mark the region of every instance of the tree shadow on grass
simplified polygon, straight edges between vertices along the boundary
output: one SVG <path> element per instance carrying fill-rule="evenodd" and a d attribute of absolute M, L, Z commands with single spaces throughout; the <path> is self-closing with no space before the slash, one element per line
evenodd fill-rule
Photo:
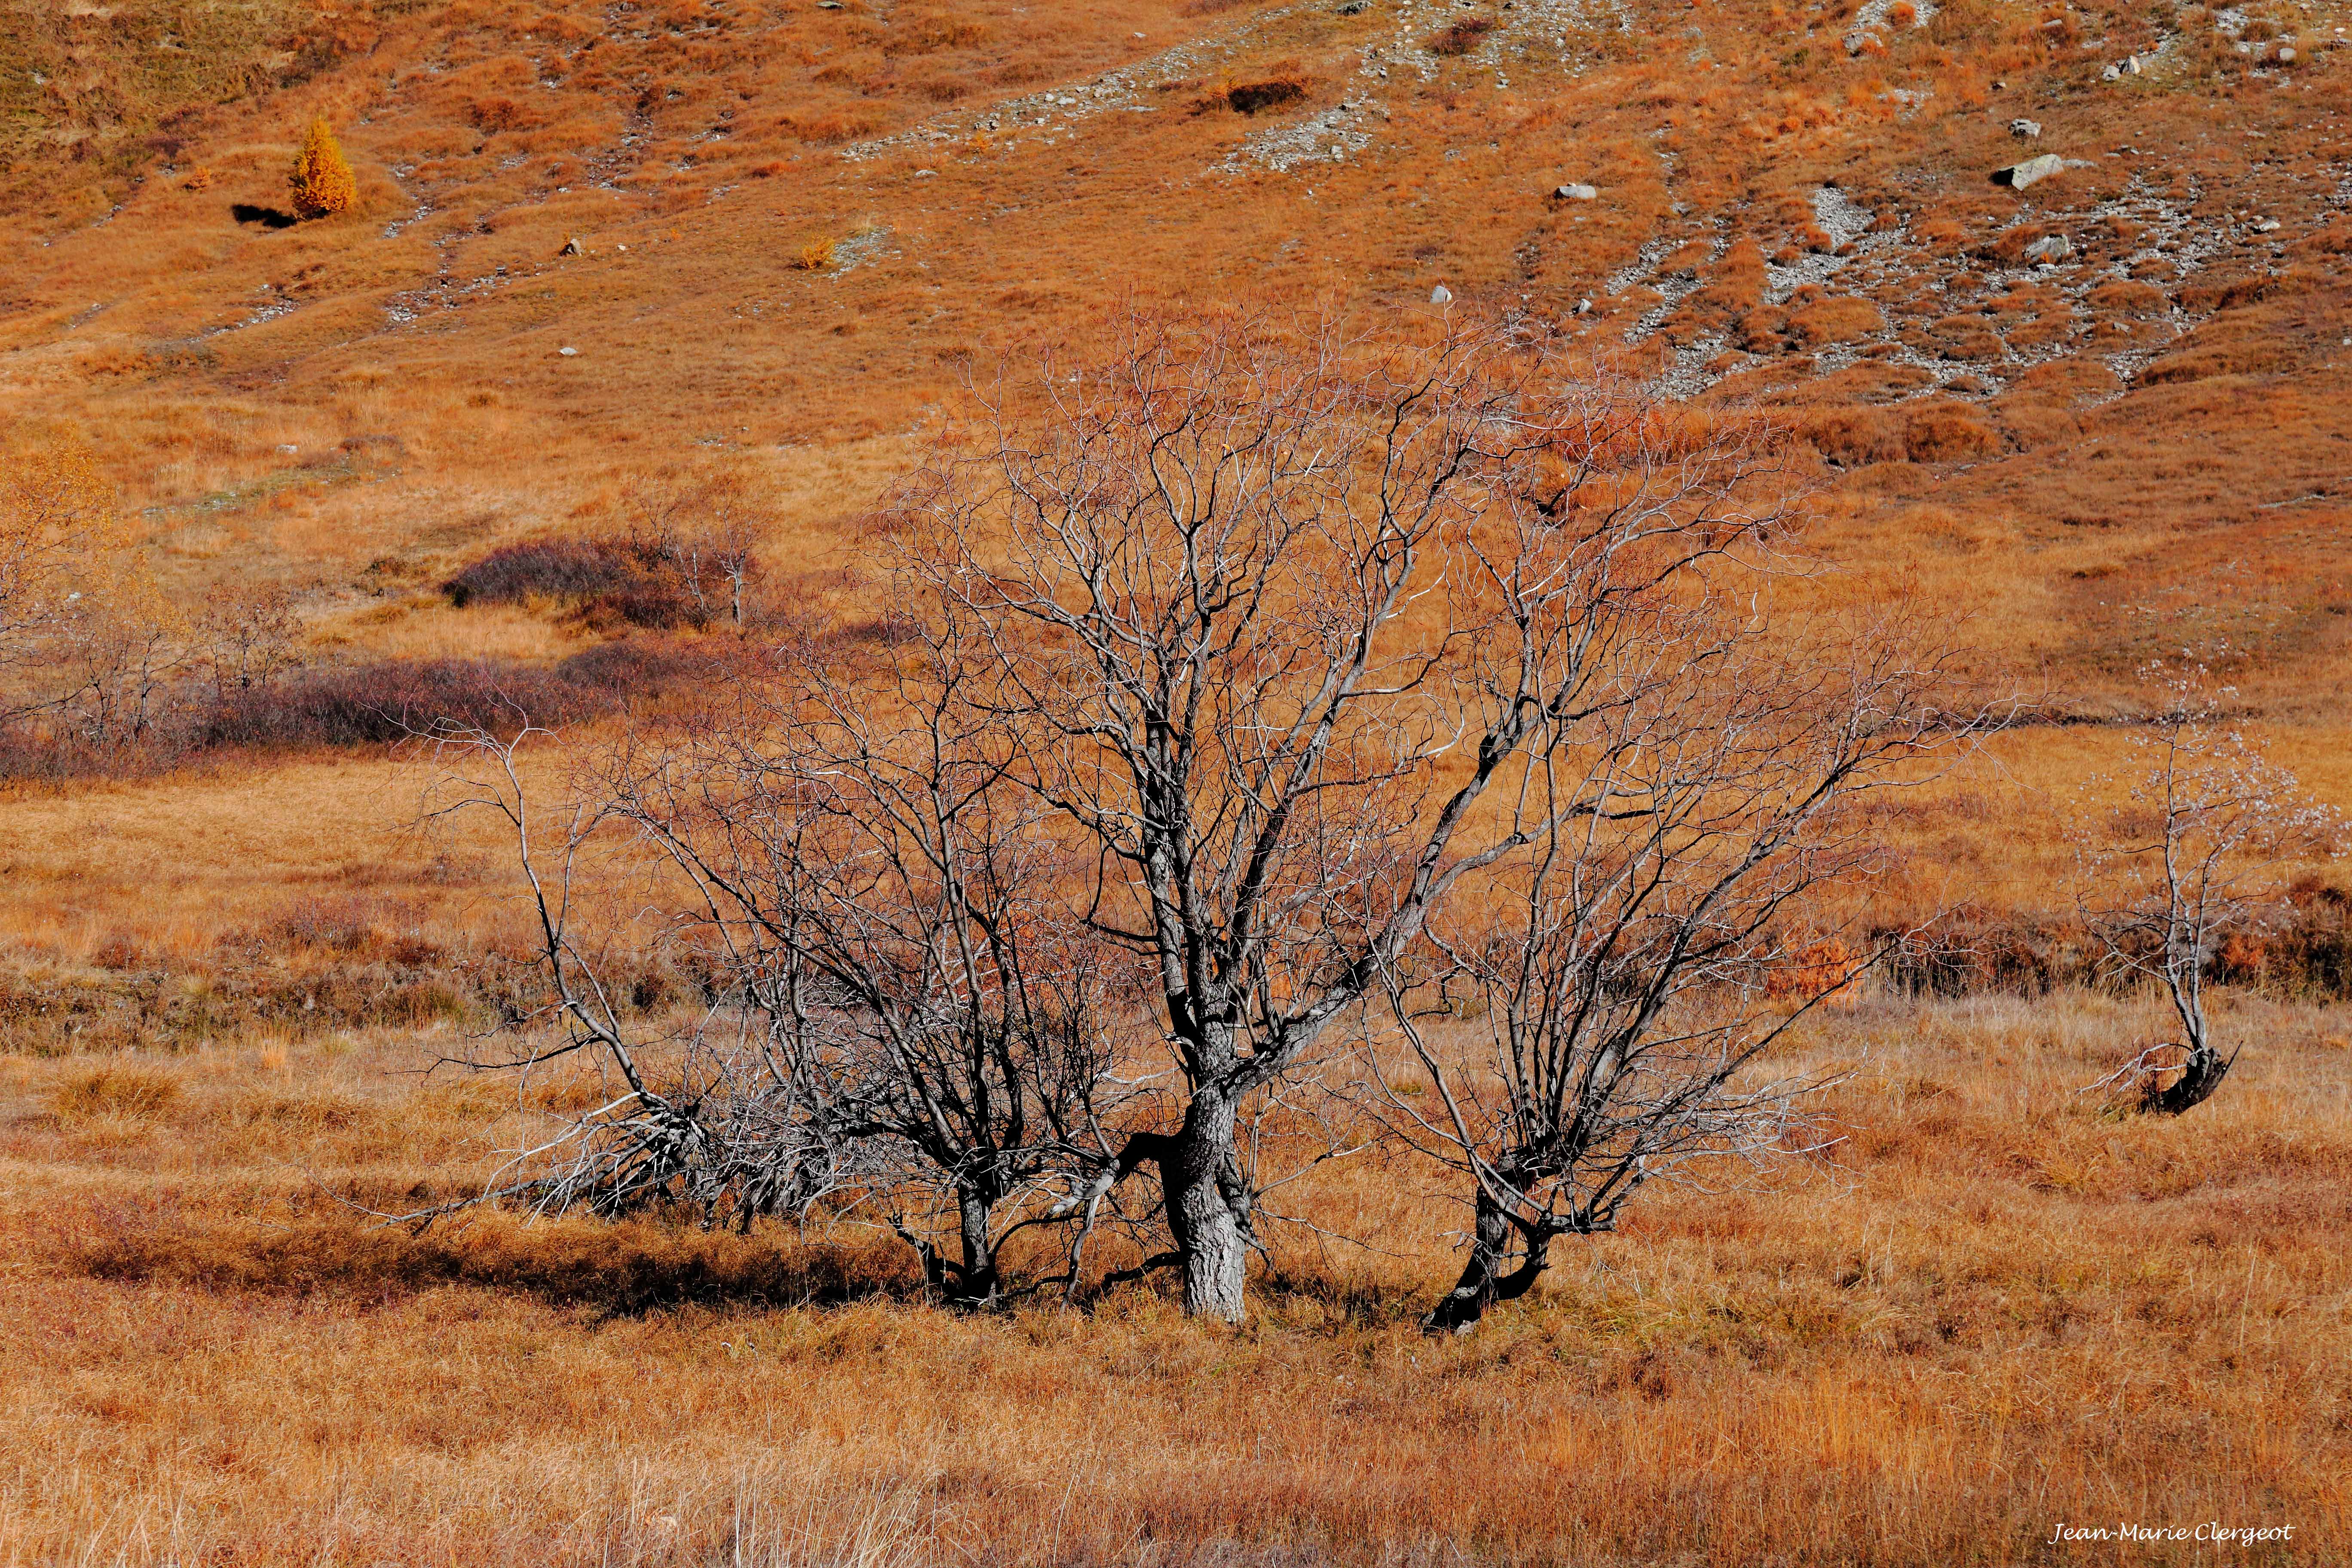
<path fill-rule="evenodd" d="M 168 1205 L 110 1205 L 50 1215 L 30 1249 L 61 1272 L 121 1283 L 171 1286 L 215 1293 L 340 1297 L 387 1301 L 449 1286 L 488 1290 L 586 1311 L 605 1321 L 688 1307 L 788 1309 L 936 1299 L 907 1248 L 893 1238 L 809 1240 L 771 1226 L 743 1236 L 663 1219 L 530 1221 L 511 1213 L 482 1211 L 446 1220 L 421 1233 L 345 1211 L 296 1213 L 274 1222 L 244 1216 L 193 1216 Z M 1425 1281 L 1379 1281 L 1293 1258 L 1254 1282 L 1255 1308 L 1267 1322 L 1316 1331 L 1371 1329 L 1414 1319 L 1427 1307 Z M 1163 1273 L 1112 1289 L 1082 1292 L 1082 1311 L 1136 1291 L 1174 1299 L 1174 1279 Z M 1051 1289 L 1023 1299 L 1048 1307 L 1061 1298 Z"/>
<path fill-rule="evenodd" d="M 474 1287 L 532 1297 L 552 1305 L 584 1308 L 605 1319 L 635 1316 L 691 1304 L 793 1307 L 918 1296 L 922 1280 L 889 1248 L 801 1242 L 773 1234 L 744 1237 L 655 1223 L 527 1225 L 504 1215 L 448 1223 L 420 1235 L 344 1215 L 269 1226 L 240 1221 L 190 1225 L 139 1216 L 77 1229 L 59 1263 L 87 1277 L 124 1282 L 175 1285 L 221 1292 L 400 1296 L 446 1286 Z"/>
<path fill-rule="evenodd" d="M 276 208 L 244 203 L 233 204 L 229 211 L 235 221 L 242 226 L 259 225 L 269 229 L 280 229 L 295 226 L 299 221 L 295 216 Z"/>

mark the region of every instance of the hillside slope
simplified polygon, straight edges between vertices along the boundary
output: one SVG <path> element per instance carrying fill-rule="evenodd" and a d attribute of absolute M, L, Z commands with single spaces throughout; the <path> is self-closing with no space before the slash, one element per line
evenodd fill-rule
<path fill-rule="evenodd" d="M 2210 661 L 2324 770 L 2338 748 L 2352 584 L 2346 511 L 2352 430 L 2352 188 L 2344 28 L 2328 5 L 2260 13 L 2000 4 L 1818 5 L 1326 0 L 1316 5 L 709 3 L 384 4 L 246 16 L 206 76 L 145 79 L 137 117 L 173 127 L 136 161 L 18 149 L 0 320 L 0 417 L 92 442 L 172 580 L 191 589 L 225 576 L 290 584 L 317 640 L 346 650 L 563 652 L 572 632 L 452 609 L 433 586 L 502 539 L 595 526 L 627 473 L 682 458 L 754 470 L 782 498 L 772 550 L 819 599 L 841 584 L 841 534 L 966 365 L 1022 341 L 1077 342 L 1119 296 L 1313 301 L 1381 320 L 1450 289 L 1457 310 L 1521 307 L 1592 354 L 1684 395 L 1783 405 L 1818 454 L 1822 545 L 1853 567 L 1971 610 L 1990 658 L 2089 716 L 2132 710 L 2137 665 L 2187 648 Z M 360 207 L 333 220 L 278 227 L 286 159 L 313 113 L 334 121 L 360 173 Z M 104 12 L 121 59 L 168 6 Z M 1994 170 L 2047 155 L 2058 171 L 2022 189 L 1994 184 Z"/>

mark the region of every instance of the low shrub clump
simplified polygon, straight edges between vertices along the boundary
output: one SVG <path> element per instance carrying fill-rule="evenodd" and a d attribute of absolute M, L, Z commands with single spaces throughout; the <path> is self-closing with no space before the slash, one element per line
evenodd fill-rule
<path fill-rule="evenodd" d="M 89 969 L 59 961 L 0 963 L 0 1054 L 52 1057 L 158 1048 L 179 1051 L 263 1034 L 297 1041 L 338 1030 L 451 1026 L 479 1030 L 521 1019 L 539 1005 L 533 952 L 495 936 L 469 936 L 428 925 L 424 910 L 400 901 L 357 894 L 296 899 L 266 921 L 224 932 L 210 951 L 184 955 L 132 953 L 120 965 L 100 958 Z M 680 944 L 647 950 L 612 969 L 613 1003 L 628 1017 L 653 1016 L 682 1005 L 709 1006 L 719 984 L 706 954 Z M 177 1079 L 151 1070 L 116 1065 L 96 1068 L 68 1083 L 50 1107 L 59 1117 L 151 1117 L 168 1108 L 178 1090 Z"/>
<path fill-rule="evenodd" d="M 338 746 L 401 742 L 450 728 L 477 729 L 506 736 L 525 726 L 559 725 L 616 713 L 639 701 L 655 700 L 709 671 L 711 658 L 689 647 L 656 647 L 625 642 L 582 651 L 549 667 L 487 659 L 389 660 L 296 679 L 227 703 L 203 737 L 205 746 Z"/>
<path fill-rule="evenodd" d="M 1431 53 L 1443 57 L 1460 57 L 1467 54 L 1497 26 L 1492 18 L 1470 17 L 1455 23 L 1438 33 L 1428 41 L 1427 47 Z"/>
<path fill-rule="evenodd" d="M 1954 997 L 1985 994 L 2045 995 L 2074 986 L 2094 991 L 2128 985 L 2129 976 L 2119 975 L 2102 944 L 2079 918 L 1979 911 L 1945 920 L 1932 934 L 1905 943 L 1886 972 L 1892 988 L 1916 995 Z M 2252 987 L 2275 997 L 2316 1002 L 2352 1000 L 2352 892 L 2307 879 L 2295 884 L 2252 930 L 2233 933 L 2217 944 L 2204 963 L 2208 983 Z"/>
<path fill-rule="evenodd" d="M 146 776 L 218 752 L 394 745 L 458 728 L 510 736 L 525 726 L 560 726 L 644 709 L 690 687 L 717 669 L 722 654 L 688 645 L 625 639 L 587 649 L 547 667 L 491 659 L 392 659 L 306 671 L 242 689 L 219 690 L 186 681 L 156 698 L 156 717 L 135 736 L 98 739 L 69 728 L 28 722 L 0 730 L 0 780 L 55 784 L 96 778 Z"/>
<path fill-rule="evenodd" d="M 1304 84 L 1291 78 L 1279 78 L 1266 80 L 1235 85 L 1224 95 L 1233 110 L 1245 114 L 1255 114 L 1263 110 L 1280 108 L 1301 100 L 1305 95 Z"/>
<path fill-rule="evenodd" d="M 740 588 L 758 570 L 746 552 L 693 539 L 626 537 L 587 540 L 541 540 L 500 546 L 445 582 L 444 591 L 454 606 L 558 602 L 590 626 L 625 625 L 653 629 L 706 628 L 717 622 L 740 618 Z"/>

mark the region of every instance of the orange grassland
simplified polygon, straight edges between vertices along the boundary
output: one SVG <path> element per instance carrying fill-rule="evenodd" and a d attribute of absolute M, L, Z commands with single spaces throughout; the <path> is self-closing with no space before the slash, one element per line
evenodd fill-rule
<path fill-rule="evenodd" d="M 425 1235 L 366 1227 L 322 1198 L 320 1185 L 393 1194 L 476 1170 L 512 1091 L 413 1072 L 436 1041 L 372 1034 L 0 1064 L 0 1237 L 7 1250 L 0 1562 L 732 1563 L 1506 1562 L 1580 1563 L 2330 1563 L 2347 1548 L 2347 1189 L 2352 1178 L 2351 1014 L 2234 998 L 2225 1026 L 2258 1042 L 2214 1103 L 2186 1121 L 2101 1120 L 2072 1092 L 2155 1019 L 2116 1001 L 2063 994 L 2040 1002 L 1864 1003 L 1804 1039 L 1799 1059 L 1861 1069 L 1836 1104 L 1850 1138 L 1833 1160 L 1771 1193 L 1658 1192 L 1623 1233 L 1564 1248 L 1546 1289 L 1462 1339 L 1423 1340 L 1412 1321 L 1441 1285 L 1450 1194 L 1413 1165 L 1350 1167 L 1285 1208 L 1358 1233 L 1362 1250 L 1282 1229 L 1248 1329 L 1202 1331 L 1151 1292 L 1116 1294 L 1093 1310 L 960 1318 L 910 1299 L 904 1253 L 854 1234 L 814 1248 L 677 1227 L 474 1220 Z M 2051 1544 L 2058 1524 L 2294 1526 L 2267 1546 Z"/>

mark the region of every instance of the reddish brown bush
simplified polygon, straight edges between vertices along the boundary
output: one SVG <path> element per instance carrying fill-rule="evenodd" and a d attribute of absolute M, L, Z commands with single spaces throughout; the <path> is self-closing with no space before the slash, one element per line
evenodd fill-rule
<path fill-rule="evenodd" d="M 690 538 L 674 538 L 536 541 L 502 546 L 460 571 L 442 586 L 454 606 L 524 604 L 537 599 L 564 603 L 587 625 L 604 626 L 623 625 L 658 629 L 703 626 L 730 616 L 733 597 L 723 582 L 726 552 Z M 748 575 L 757 575 L 756 564 L 746 558 L 735 563 Z"/>
<path fill-rule="evenodd" d="M 1234 110 L 1245 114 L 1254 114 L 1263 110 L 1279 108 L 1299 101 L 1306 96 L 1303 84 L 1296 79 L 1279 78 L 1232 87 L 1225 95 L 1226 100 Z"/>
<path fill-rule="evenodd" d="M 555 540 L 503 545 L 459 572 L 443 585 L 453 605 L 520 604 L 533 598 L 578 599 L 615 592 L 626 587 L 639 574 L 623 552 L 609 543 Z"/>
<path fill-rule="evenodd" d="M 688 650 L 665 650 L 622 644 L 588 650 L 551 667 L 529 667 L 484 659 L 393 660 L 318 674 L 240 696 L 224 706 L 201 735 L 203 746 L 295 747 L 394 743 L 451 725 L 509 735 L 523 724 L 559 725 L 621 710 L 635 700 L 651 699 L 709 668 L 709 658 Z"/>
<path fill-rule="evenodd" d="M 1433 37 L 1426 45 L 1431 53 L 1444 57 L 1458 57 L 1468 54 L 1484 37 L 1495 29 L 1497 24 L 1489 17 L 1471 17 L 1455 23 Z"/>

